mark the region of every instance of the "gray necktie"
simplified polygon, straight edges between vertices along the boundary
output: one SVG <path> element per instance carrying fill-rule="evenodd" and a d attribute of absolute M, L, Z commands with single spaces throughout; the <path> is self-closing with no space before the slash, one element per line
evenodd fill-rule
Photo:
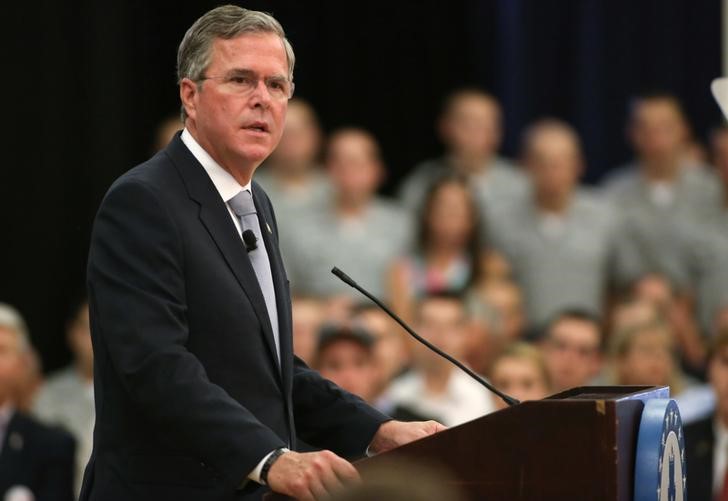
<path fill-rule="evenodd" d="M 252 195 L 249 190 L 243 190 L 227 202 L 238 217 L 243 232 L 247 230 L 253 231 L 257 240 L 257 248 L 250 250 L 248 254 L 264 297 L 273 333 L 277 356 L 280 364 L 280 348 L 276 299 L 270 263 L 262 235 L 260 225 Z"/>

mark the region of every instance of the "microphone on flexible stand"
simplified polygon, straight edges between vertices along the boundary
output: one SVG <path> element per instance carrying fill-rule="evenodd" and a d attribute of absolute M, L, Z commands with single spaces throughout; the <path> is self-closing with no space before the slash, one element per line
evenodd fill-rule
<path fill-rule="evenodd" d="M 398 316 L 377 298 L 359 285 L 336 266 L 330 271 L 345 283 L 358 291 L 371 300 L 393 319 L 414 338 L 421 343 L 462 370 L 473 379 L 486 388 L 497 395 L 510 406 L 512 406 L 520 403 L 520 401 L 502 392 L 462 363 L 450 355 L 441 350 L 419 335 L 412 329 Z"/>
<path fill-rule="evenodd" d="M 255 234 L 252 230 L 248 229 L 242 232 L 242 236 L 247 252 L 257 249 L 257 238 Z"/>

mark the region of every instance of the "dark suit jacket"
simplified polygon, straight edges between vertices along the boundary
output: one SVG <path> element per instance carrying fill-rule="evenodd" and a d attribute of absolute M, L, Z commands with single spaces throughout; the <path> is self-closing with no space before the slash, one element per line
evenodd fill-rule
<path fill-rule="evenodd" d="M 690 500 L 707 501 L 712 500 L 713 478 L 713 456 L 715 441 L 713 425 L 714 416 L 711 416 L 702 420 L 684 426 L 687 477 L 687 493 Z"/>
<path fill-rule="evenodd" d="M 36 501 L 70 501 L 74 499 L 75 457 L 75 442 L 71 435 L 64 431 L 46 426 L 26 415 L 16 412 L 12 417 L 5 432 L 0 459 L 0 499 L 4 499 L 8 490 L 17 486 L 23 486 L 32 492 Z"/>
<path fill-rule="evenodd" d="M 276 219 L 270 201 L 256 182 L 252 185 L 265 245 L 270 258 L 279 316 L 281 366 L 276 362 L 272 329 L 257 278 L 230 214 L 207 174 L 177 135 L 167 148 L 117 180 L 105 196 L 94 222 L 88 265 L 88 286 L 92 336 L 95 358 L 96 423 L 93 455 L 86 471 L 81 500 L 223 500 L 260 498 L 265 489 L 250 481 L 242 491 L 237 488 L 255 466 L 271 450 L 296 443 L 297 433 L 307 442 L 345 456 L 362 455 L 385 416 L 313 372 L 292 354 L 290 290 L 278 247 Z"/>

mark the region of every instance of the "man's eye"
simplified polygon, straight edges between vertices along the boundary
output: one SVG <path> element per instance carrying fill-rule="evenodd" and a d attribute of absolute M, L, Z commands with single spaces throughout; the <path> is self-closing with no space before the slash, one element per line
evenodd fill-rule
<path fill-rule="evenodd" d="M 251 80 L 247 77 L 243 76 L 234 76 L 230 78 L 231 82 L 236 84 L 243 85 L 247 84 Z"/>

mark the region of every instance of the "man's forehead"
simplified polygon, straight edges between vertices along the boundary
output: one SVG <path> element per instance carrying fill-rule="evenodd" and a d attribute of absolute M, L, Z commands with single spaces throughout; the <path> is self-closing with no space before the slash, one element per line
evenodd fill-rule
<path fill-rule="evenodd" d="M 246 33 L 230 39 L 217 38 L 213 41 L 210 65 L 219 65 L 224 66 L 228 69 L 257 69 L 261 66 L 287 75 L 287 58 L 285 49 L 282 39 L 274 33 Z"/>

